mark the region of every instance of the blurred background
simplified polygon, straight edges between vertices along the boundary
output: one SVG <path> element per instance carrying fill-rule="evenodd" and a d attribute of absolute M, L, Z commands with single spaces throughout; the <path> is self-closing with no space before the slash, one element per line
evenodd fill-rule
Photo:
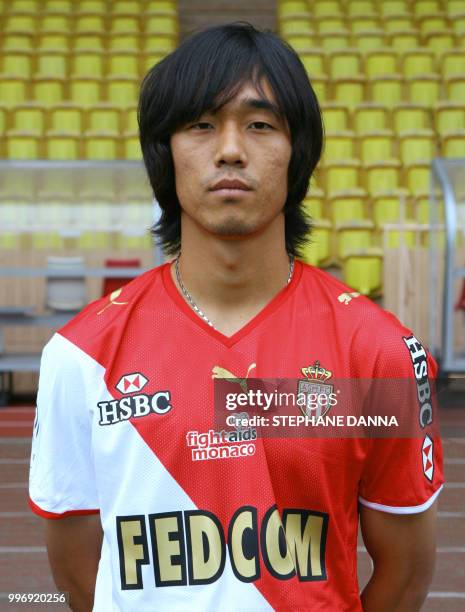
<path fill-rule="evenodd" d="M 0 576 L 0 609 L 8 609 L 5 594 L 10 588 L 53 589 L 38 521 L 26 508 L 27 463 L 41 349 L 52 333 L 91 300 L 113 292 L 137 274 L 164 261 L 147 230 L 159 216 L 142 165 L 137 130 L 136 106 L 141 79 L 150 67 L 175 48 L 188 33 L 209 25 L 242 19 L 277 32 L 298 52 L 320 101 L 326 132 L 325 150 L 304 203 L 315 224 L 302 259 L 328 271 L 395 314 L 429 346 L 440 365 L 441 381 L 448 386 L 442 398 L 448 486 L 441 497 L 438 572 L 425 610 L 465 610 L 465 478 L 465 424 L 462 379 L 465 369 L 465 1 L 457 0 L 159 0 L 0 0 L 0 407 Z M 370 574 L 370 559 L 359 543 L 361 582 Z"/>

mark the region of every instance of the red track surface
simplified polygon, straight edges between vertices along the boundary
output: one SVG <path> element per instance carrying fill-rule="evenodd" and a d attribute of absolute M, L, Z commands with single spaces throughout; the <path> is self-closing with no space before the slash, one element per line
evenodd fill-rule
<path fill-rule="evenodd" d="M 56 592 L 50 572 L 44 546 L 43 520 L 32 514 L 27 505 L 27 486 L 31 435 L 35 409 L 29 407 L 0 408 L 0 610 L 15 612 L 43 609 L 57 610 L 66 608 L 56 604 L 42 605 L 8 604 L 7 593 Z M 422 608 L 423 612 L 463 612 L 465 608 L 465 438 L 444 438 L 446 485 L 439 498 L 439 522 L 436 571 L 428 599 Z M 441 425 L 450 431 L 451 427 L 465 424 L 465 409 L 441 410 Z M 359 538 L 359 579 L 361 589 L 368 579 L 371 571 L 371 561 L 363 545 L 363 541 Z"/>

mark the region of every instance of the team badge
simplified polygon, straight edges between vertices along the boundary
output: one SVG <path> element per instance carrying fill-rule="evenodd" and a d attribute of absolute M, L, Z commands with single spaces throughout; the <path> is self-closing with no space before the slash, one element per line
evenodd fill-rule
<path fill-rule="evenodd" d="M 304 394 L 308 397 L 305 405 L 298 404 L 304 416 L 319 418 L 325 416 L 328 412 L 330 408 L 330 396 L 334 390 L 334 385 L 326 383 L 332 377 L 332 372 L 321 366 L 319 361 L 315 361 L 314 365 L 301 368 L 301 372 L 306 378 L 298 381 L 298 394 Z M 317 402 L 318 406 L 315 406 L 315 397 L 322 399 L 324 395 L 328 401 Z"/>
<path fill-rule="evenodd" d="M 122 376 L 117 385 L 116 384 L 116 388 L 121 394 L 133 393 L 141 391 L 145 386 L 149 380 L 142 374 L 138 372 Z"/>
<path fill-rule="evenodd" d="M 432 439 L 426 434 L 422 446 L 422 454 L 423 468 L 424 474 L 431 483 L 433 479 L 434 469 L 434 465 L 433 452 L 434 448 Z"/>

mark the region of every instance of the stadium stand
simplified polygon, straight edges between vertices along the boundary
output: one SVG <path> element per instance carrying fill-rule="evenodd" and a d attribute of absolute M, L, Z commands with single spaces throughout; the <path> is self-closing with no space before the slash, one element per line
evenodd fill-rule
<path fill-rule="evenodd" d="M 344 280 L 358 291 L 374 297 L 382 294 L 382 271 L 383 248 L 397 248 L 401 241 L 406 245 L 427 244 L 430 165 L 435 156 L 462 157 L 465 149 L 465 8 L 461 0 L 392 0 L 385 2 L 370 0 L 280 0 L 278 4 L 278 28 L 283 37 L 296 47 L 322 105 L 327 141 L 320 172 L 319 193 L 314 197 L 311 187 L 306 201 L 309 213 L 315 219 L 316 233 L 305 253 L 306 261 L 322 266 L 339 266 Z M 396 225 L 405 224 L 406 231 L 395 230 Z"/>

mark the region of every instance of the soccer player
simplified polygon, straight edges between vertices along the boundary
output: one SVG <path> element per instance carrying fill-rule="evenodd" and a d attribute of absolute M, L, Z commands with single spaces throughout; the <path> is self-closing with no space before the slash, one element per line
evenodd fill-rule
<path fill-rule="evenodd" d="M 50 340 L 43 352 L 31 462 L 30 507 L 45 519 L 48 553 L 57 588 L 70 592 L 72 608 L 77 611 L 200 611 L 279 610 L 401 612 L 419 610 L 428 590 L 434 566 L 436 499 L 443 484 L 441 443 L 434 428 L 430 383 L 437 366 L 419 340 L 393 317 L 328 274 L 295 259 L 310 227 L 301 205 L 322 151 L 323 129 L 318 102 L 297 54 L 274 35 L 241 22 L 198 32 L 148 72 L 142 86 L 139 108 L 140 137 L 144 160 L 153 191 L 163 211 L 155 233 L 174 259 L 144 274 L 114 293 L 89 305 Z M 294 379 L 299 390 L 332 385 L 337 379 L 391 379 L 413 383 L 416 394 L 401 415 L 419 426 L 421 436 L 385 439 L 271 435 L 245 425 L 217 431 L 214 413 L 214 386 L 229 376 L 239 391 L 247 392 L 250 379 Z M 357 579 L 357 534 L 359 522 L 374 565 L 373 576 L 360 595 Z"/>

